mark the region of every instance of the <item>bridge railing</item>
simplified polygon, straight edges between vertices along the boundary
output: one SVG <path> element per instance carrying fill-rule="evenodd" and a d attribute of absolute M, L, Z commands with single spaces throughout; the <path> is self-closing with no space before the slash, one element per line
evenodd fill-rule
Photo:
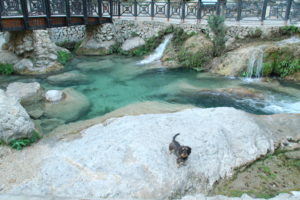
<path fill-rule="evenodd" d="M 245 20 L 246 21 L 263 21 L 267 20 L 280 21 L 289 21 L 292 23 L 296 23 L 300 22 L 300 0 L 233 0 L 229 1 L 219 0 L 192 0 L 188 1 L 184 0 L 165 0 L 161 1 L 153 0 L 113 0 L 113 16 L 134 17 L 143 17 L 175 19 L 192 19 L 199 20 L 206 19 L 211 15 L 215 14 L 224 16 L 226 20 L 237 21 Z"/>

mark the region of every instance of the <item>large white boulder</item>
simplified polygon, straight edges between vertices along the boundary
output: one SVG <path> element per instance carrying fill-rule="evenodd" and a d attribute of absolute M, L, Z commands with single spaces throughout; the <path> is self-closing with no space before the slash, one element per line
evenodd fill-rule
<path fill-rule="evenodd" d="M 36 172 L 36 176 L 31 180 L 17 186 L 11 192 L 30 194 L 53 194 L 65 196 L 81 196 L 104 197 L 127 198 L 131 197 L 143 199 L 165 199 L 188 191 L 207 192 L 218 179 L 232 174 L 234 168 L 244 165 L 273 150 L 273 141 L 267 130 L 257 124 L 250 114 L 230 108 L 219 108 L 217 109 L 193 109 L 171 114 L 153 114 L 137 116 L 129 116 L 108 121 L 103 124 L 96 125 L 84 131 L 80 139 L 67 142 L 59 142 L 44 159 L 40 169 Z M 177 169 L 175 156 L 169 155 L 168 146 L 175 133 L 182 133 L 177 139 L 181 143 L 192 147 L 192 152 L 186 166 Z"/>
<path fill-rule="evenodd" d="M 14 97 L 21 102 L 22 105 L 28 105 L 36 103 L 42 100 L 44 95 L 44 90 L 38 82 L 29 83 L 15 82 L 10 84 L 9 84 L 7 88 L 6 93 L 9 97 Z"/>
<path fill-rule="evenodd" d="M 15 139 L 30 137 L 34 129 L 34 125 L 29 116 L 26 112 L 25 110 L 20 104 L 17 99 L 13 98 L 7 96 L 3 90 L 0 90 L 0 141 L 3 141 L 7 143 Z"/>
<path fill-rule="evenodd" d="M 143 39 L 139 37 L 135 37 L 128 39 L 122 44 L 121 49 L 125 51 L 128 51 L 141 46 L 145 44 L 145 43 L 144 39 Z"/>

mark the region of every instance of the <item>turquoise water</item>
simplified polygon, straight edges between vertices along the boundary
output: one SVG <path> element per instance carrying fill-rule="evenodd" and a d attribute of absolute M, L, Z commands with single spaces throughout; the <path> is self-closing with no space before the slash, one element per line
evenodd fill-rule
<path fill-rule="evenodd" d="M 285 82 L 281 83 L 275 82 L 267 83 L 260 81 L 247 82 L 241 79 L 232 79 L 224 77 L 220 77 L 204 73 L 199 73 L 193 70 L 183 69 L 176 69 L 170 70 L 158 63 L 146 65 L 138 65 L 137 63 L 141 59 L 116 56 L 110 56 L 108 57 L 76 57 L 66 66 L 66 71 L 75 71 L 88 77 L 88 82 L 84 83 L 80 83 L 76 80 L 72 81 L 68 85 L 50 84 L 45 77 L 25 77 L 15 76 L 8 79 L 2 78 L 0 81 L 0 87 L 4 88 L 9 82 L 16 81 L 21 81 L 25 82 L 38 81 L 47 89 L 63 89 L 67 87 L 71 87 L 87 96 L 91 103 L 91 108 L 88 112 L 83 114 L 79 120 L 88 119 L 107 113 L 132 103 L 147 101 L 159 101 L 172 103 L 191 104 L 200 107 L 217 107 L 226 106 L 233 107 L 244 110 L 251 113 L 262 114 L 267 114 L 287 112 L 300 113 L 300 90 L 299 85 Z M 234 94 L 222 91 L 225 88 L 255 89 L 256 93 L 261 93 L 263 97 L 253 98 L 251 96 Z"/>

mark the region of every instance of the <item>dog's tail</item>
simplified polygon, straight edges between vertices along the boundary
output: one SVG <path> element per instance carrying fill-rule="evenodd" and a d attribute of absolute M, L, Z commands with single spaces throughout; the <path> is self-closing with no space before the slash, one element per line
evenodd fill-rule
<path fill-rule="evenodd" d="M 175 141 L 176 137 L 181 134 L 179 133 L 177 133 L 177 134 L 173 136 L 173 141 Z"/>

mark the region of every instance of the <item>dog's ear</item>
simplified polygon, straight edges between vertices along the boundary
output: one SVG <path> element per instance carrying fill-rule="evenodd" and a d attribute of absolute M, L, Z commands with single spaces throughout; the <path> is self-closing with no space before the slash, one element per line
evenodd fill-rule
<path fill-rule="evenodd" d="M 188 151 L 187 149 L 188 154 L 189 156 L 192 150 L 190 147 L 187 147 Z"/>

